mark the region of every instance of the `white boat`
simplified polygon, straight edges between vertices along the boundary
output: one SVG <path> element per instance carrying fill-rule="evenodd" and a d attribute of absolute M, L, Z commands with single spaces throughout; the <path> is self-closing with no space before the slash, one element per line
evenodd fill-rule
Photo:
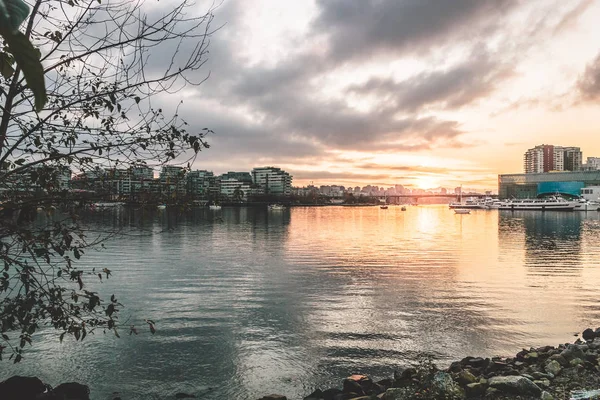
<path fill-rule="evenodd" d="M 167 206 L 164 204 L 160 204 L 162 205 L 158 205 L 157 208 L 159 210 L 165 210 Z"/>
<path fill-rule="evenodd" d="M 449 208 L 454 209 L 489 209 L 491 205 L 495 200 L 491 197 L 487 197 L 482 199 L 472 197 L 463 202 L 454 202 L 449 204 Z"/>
<path fill-rule="evenodd" d="M 455 208 L 457 209 L 454 209 L 456 215 L 457 214 L 470 214 L 470 209 L 459 208 Z"/>
<path fill-rule="evenodd" d="M 596 201 L 592 201 L 583 198 L 575 199 L 576 205 L 574 209 L 576 211 L 600 211 L 600 203 Z"/>
<path fill-rule="evenodd" d="M 272 204 L 268 206 L 269 211 L 270 210 L 284 210 L 285 208 L 286 207 L 280 204 Z"/>
<path fill-rule="evenodd" d="M 124 203 L 120 202 L 97 202 L 92 204 L 92 209 L 98 209 L 113 208 L 120 207 L 124 205 Z"/>
<path fill-rule="evenodd" d="M 553 195 L 552 197 L 536 199 L 519 199 L 509 200 L 499 205 L 498 209 L 503 210 L 527 210 L 550 211 L 573 211 L 577 205 L 577 201 L 570 201 Z"/>
<path fill-rule="evenodd" d="M 213 205 L 209 205 L 209 209 L 212 210 L 221 210 L 222 207 L 220 205 L 212 204 Z"/>

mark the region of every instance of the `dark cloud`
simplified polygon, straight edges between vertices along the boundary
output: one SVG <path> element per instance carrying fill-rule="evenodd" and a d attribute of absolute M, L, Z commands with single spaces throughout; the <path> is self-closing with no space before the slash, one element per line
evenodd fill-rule
<path fill-rule="evenodd" d="M 372 96 L 393 103 L 398 111 L 413 112 L 418 111 L 424 107 L 436 105 L 444 109 L 452 109 L 461 107 L 488 95 L 503 81 L 512 75 L 512 67 L 498 61 L 493 61 L 489 55 L 483 51 L 478 51 L 462 63 L 446 70 L 426 72 L 401 82 L 397 82 L 390 78 L 373 78 L 362 84 L 349 86 L 348 91 L 356 94 Z"/>
<path fill-rule="evenodd" d="M 368 0 L 358 1 L 336 0 L 322 0 L 318 2 L 321 12 L 315 23 L 315 28 L 320 30 L 330 37 L 329 50 L 330 57 L 340 60 L 359 58 L 363 59 L 372 55 L 391 52 L 414 51 L 421 53 L 428 52 L 431 46 L 462 40 L 471 40 L 473 31 L 480 35 L 492 32 L 502 26 L 502 18 L 520 1 L 510 0 L 457 0 L 449 1 L 427 0 Z"/>
<path fill-rule="evenodd" d="M 587 65 L 583 74 L 580 78 L 577 85 L 581 98 L 586 101 L 596 101 L 600 99 L 600 52 L 593 61 Z"/>

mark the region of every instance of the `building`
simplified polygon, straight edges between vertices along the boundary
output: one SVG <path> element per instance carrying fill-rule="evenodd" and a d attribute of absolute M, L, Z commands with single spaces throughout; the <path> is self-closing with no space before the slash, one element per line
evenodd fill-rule
<path fill-rule="evenodd" d="M 225 179 L 221 178 L 220 181 L 220 191 L 221 197 L 228 200 L 238 201 L 247 201 L 249 195 L 251 191 L 251 183 L 238 180 L 233 178 L 229 178 Z"/>
<path fill-rule="evenodd" d="M 539 145 L 527 150 L 524 155 L 524 171 L 526 174 L 533 173 L 539 173 L 555 171 L 578 171 L 582 169 L 582 153 L 579 147 L 566 147 L 550 145 Z"/>
<path fill-rule="evenodd" d="M 581 168 L 584 170 L 600 170 L 600 157 L 587 157 L 587 160 L 586 164 Z"/>
<path fill-rule="evenodd" d="M 538 196 L 549 195 L 557 193 L 565 195 L 579 196 L 583 188 L 594 186 L 600 186 L 600 170 L 593 171 L 572 171 L 540 173 L 508 174 L 498 176 L 498 190 L 499 198 L 503 199 L 510 198 L 534 198 Z"/>
<path fill-rule="evenodd" d="M 188 195 L 195 199 L 206 200 L 218 198 L 220 193 L 220 180 L 216 177 L 212 171 L 201 170 L 190 171 L 186 176 L 186 186 Z"/>
<path fill-rule="evenodd" d="M 167 166 L 162 167 L 159 177 L 160 185 L 162 194 L 171 197 L 182 197 L 186 195 L 186 172 L 183 167 L 173 166 Z"/>
<path fill-rule="evenodd" d="M 253 168 L 252 173 L 253 183 L 267 195 L 284 195 L 286 196 L 291 194 L 292 182 L 292 176 L 279 168 L 272 167 Z"/>
<path fill-rule="evenodd" d="M 250 184 L 253 182 L 252 175 L 248 172 L 235 172 L 231 171 L 221 175 L 221 180 L 223 180 L 234 179 L 238 181 L 243 182 Z"/>

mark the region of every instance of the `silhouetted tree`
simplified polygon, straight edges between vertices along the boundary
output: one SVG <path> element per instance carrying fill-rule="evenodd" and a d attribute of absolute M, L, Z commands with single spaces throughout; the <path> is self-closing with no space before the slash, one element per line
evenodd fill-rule
<path fill-rule="evenodd" d="M 18 49 L 6 40 L 0 46 L 0 197 L 0 266 L 0 358 L 8 353 L 15 362 L 20 361 L 23 349 L 41 325 L 49 325 L 57 329 L 61 339 L 68 334 L 81 341 L 93 329 L 112 330 L 117 334 L 119 303 L 114 295 L 105 301 L 92 289 L 94 280 L 110 278 L 111 270 L 89 270 L 77 263 L 87 247 L 97 245 L 106 235 L 92 240 L 74 212 L 48 225 L 35 223 L 36 209 L 79 200 L 78 194 L 65 188 L 60 179 L 71 172 L 81 174 L 100 168 L 128 167 L 146 164 L 156 166 L 175 160 L 180 163 L 189 162 L 203 148 L 208 147 L 205 139 L 208 129 L 188 128 L 177 114 L 178 105 L 168 112 L 159 105 L 173 101 L 168 96 L 188 85 L 200 85 L 208 76 L 197 72 L 205 63 L 213 10 L 199 16 L 188 0 L 170 3 L 160 9 L 146 7 L 145 1 L 113 0 L 31 0 L 29 14 L 20 33 L 38 49 L 46 82 L 47 102 L 39 101 L 26 83 L 20 66 L 14 63 Z M 19 0 L 1 0 L 3 5 Z M 148 321 L 150 328 L 154 332 L 153 321 Z"/>

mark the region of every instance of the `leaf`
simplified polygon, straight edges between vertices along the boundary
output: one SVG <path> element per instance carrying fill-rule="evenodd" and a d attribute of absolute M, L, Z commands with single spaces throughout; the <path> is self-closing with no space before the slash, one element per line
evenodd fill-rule
<path fill-rule="evenodd" d="M 21 68 L 26 81 L 29 87 L 33 92 L 35 100 L 35 107 L 38 112 L 42 110 L 47 101 L 47 96 L 44 78 L 44 72 L 38 54 L 31 43 L 25 35 L 20 32 L 12 34 L 10 32 L 0 31 L 16 61 L 17 65 Z"/>
<path fill-rule="evenodd" d="M 0 54 L 0 73 L 5 79 L 9 79 L 13 74 L 14 73 L 14 69 L 12 65 L 14 62 L 13 56 L 12 58 L 10 54 L 3 52 L 1 53 Z"/>
<path fill-rule="evenodd" d="M 140 97 L 136 96 L 134 99 L 137 105 L 138 103 L 139 105 L 140 99 L 141 101 Z"/>
<path fill-rule="evenodd" d="M 113 329 L 116 337 L 119 338 L 120 338 L 120 336 L 116 328 Z"/>
<path fill-rule="evenodd" d="M 0 26 L 4 26 L 9 28 L 12 33 L 16 32 L 21 24 L 27 17 L 29 13 L 29 6 L 21 0 L 0 0 Z"/>

